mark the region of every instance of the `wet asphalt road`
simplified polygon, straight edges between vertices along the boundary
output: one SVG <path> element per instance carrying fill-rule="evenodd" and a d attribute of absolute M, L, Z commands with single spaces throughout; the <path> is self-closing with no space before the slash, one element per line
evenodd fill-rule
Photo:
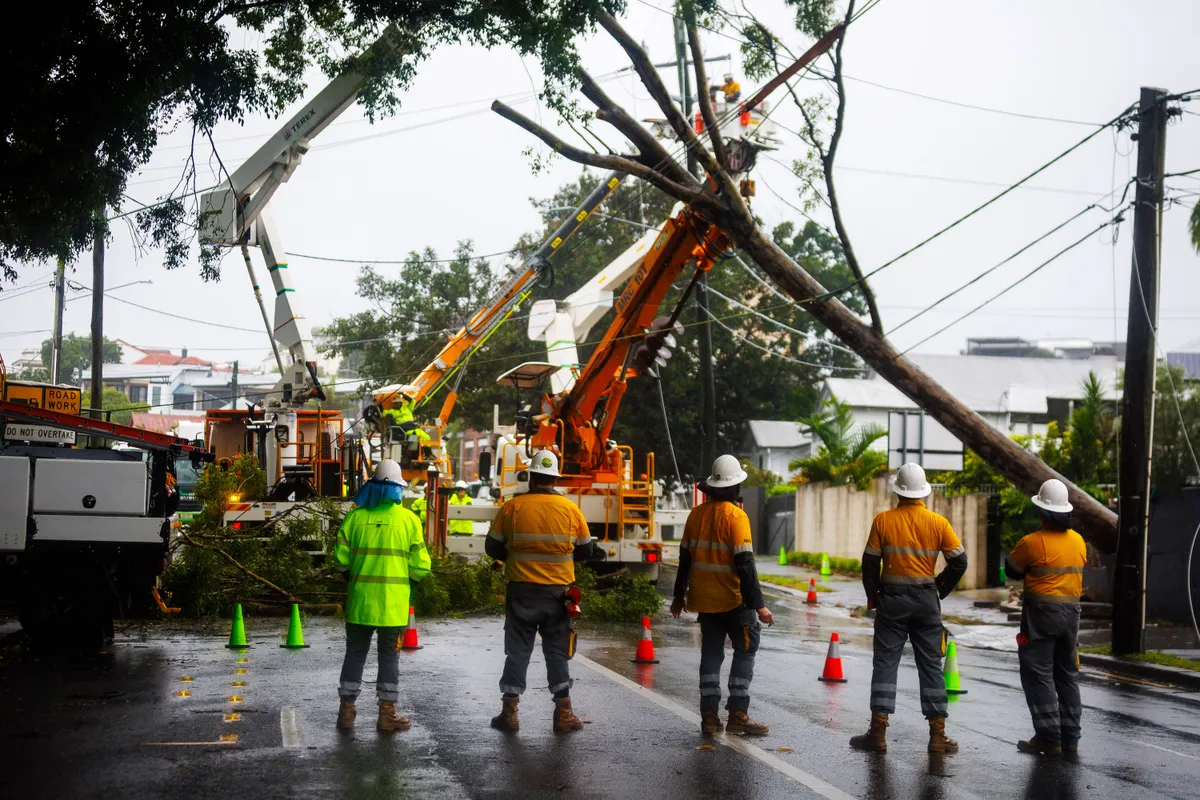
<path fill-rule="evenodd" d="M 434 620 L 421 623 L 422 651 L 401 654 L 402 712 L 415 719 L 412 731 L 388 735 L 375 732 L 373 686 L 366 684 L 355 732 L 341 735 L 333 727 L 343 639 L 337 620 L 313 617 L 305 627 L 308 650 L 281 650 L 282 619 L 250 619 L 251 650 L 228 651 L 221 636 L 176 625 L 127 629 L 103 656 L 34 656 L 21 647 L 0 648 L 0 797 L 201 797 L 217 793 L 252 798 L 295 797 L 839 797 L 952 798 L 1197 797 L 1200 788 L 1200 696 L 1086 674 L 1083 751 L 1074 759 L 1039 759 L 1016 752 L 1015 742 L 1031 733 L 1013 654 L 963 648 L 960 659 L 966 694 L 953 703 L 948 731 L 961 743 L 961 753 L 946 757 L 929 756 L 910 654 L 906 656 L 886 756 L 850 751 L 846 739 L 865 728 L 870 677 L 870 630 L 827 604 L 814 611 L 792 598 L 774 597 L 777 625 L 764 632 L 752 693 L 751 716 L 772 725 L 769 737 L 703 739 L 697 725 L 699 630 L 693 619 L 656 619 L 657 666 L 631 664 L 637 625 L 585 630 L 573 668 L 575 711 L 591 724 L 576 734 L 554 735 L 540 652 L 535 654 L 518 735 L 503 735 L 487 727 L 499 704 L 497 682 L 503 659 L 501 619 Z M 830 686 L 818 682 L 831 629 L 840 631 L 848 684 Z"/>

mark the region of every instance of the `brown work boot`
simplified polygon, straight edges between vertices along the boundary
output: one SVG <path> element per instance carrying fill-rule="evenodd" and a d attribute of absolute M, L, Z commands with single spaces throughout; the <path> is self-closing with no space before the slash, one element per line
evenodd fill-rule
<path fill-rule="evenodd" d="M 938 754 L 958 752 L 958 743 L 945 735 L 945 717 L 929 718 L 930 738 L 927 752 Z"/>
<path fill-rule="evenodd" d="M 409 729 L 412 724 L 410 719 L 396 715 L 395 703 L 381 701 L 379 704 L 379 713 L 377 725 L 378 730 L 383 731 L 404 731 Z"/>
<path fill-rule="evenodd" d="M 1051 743 L 1042 739 L 1035 734 L 1030 740 L 1020 740 L 1017 744 L 1017 749 L 1021 752 L 1038 755 L 1056 756 L 1062 754 L 1063 750 L 1061 745 Z M 1073 754 L 1078 752 L 1077 742 L 1072 751 Z"/>
<path fill-rule="evenodd" d="M 553 728 L 555 732 L 563 732 L 582 729 L 584 725 L 583 721 L 573 713 L 570 697 L 554 698 L 555 710 Z"/>
<path fill-rule="evenodd" d="M 339 707 L 336 726 L 340 730 L 348 730 L 353 729 L 355 723 L 356 713 L 356 707 L 354 701 L 342 700 Z"/>
<path fill-rule="evenodd" d="M 742 710 L 729 710 L 727 722 L 725 728 L 726 732 L 734 734 L 765 735 L 769 732 L 768 726 L 757 722 L 748 717 L 747 712 Z"/>
<path fill-rule="evenodd" d="M 702 711 L 701 718 L 701 723 L 702 733 L 706 735 L 713 735 L 720 732 L 724 729 L 718 713 L 714 711 Z"/>
<path fill-rule="evenodd" d="M 493 718 L 490 723 L 493 728 L 504 731 L 517 731 L 519 728 L 519 719 L 518 710 L 519 696 L 509 697 L 505 695 L 502 699 L 503 704 L 501 713 Z"/>
<path fill-rule="evenodd" d="M 868 752 L 887 752 L 886 732 L 888 725 L 888 714 L 873 712 L 868 732 L 864 734 L 855 736 L 850 739 L 850 745 L 856 749 Z"/>

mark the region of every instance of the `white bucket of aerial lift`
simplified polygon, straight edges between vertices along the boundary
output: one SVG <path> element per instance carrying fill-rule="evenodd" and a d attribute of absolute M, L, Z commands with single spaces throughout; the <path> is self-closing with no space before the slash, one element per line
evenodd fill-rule
<path fill-rule="evenodd" d="M 926 497 L 933 491 L 926 478 L 925 471 L 920 465 L 911 462 L 901 466 L 891 482 L 892 491 L 901 497 L 912 499 L 918 499 Z"/>
<path fill-rule="evenodd" d="M 706 485 L 713 488 L 721 488 L 733 486 L 743 482 L 748 478 L 747 474 L 742 468 L 737 458 L 732 455 L 726 454 L 719 457 L 713 462 L 711 475 L 705 481 Z"/>
<path fill-rule="evenodd" d="M 1068 491 L 1066 485 L 1058 479 L 1049 479 L 1042 484 L 1038 494 L 1031 498 L 1034 505 L 1046 511 L 1057 513 L 1068 513 L 1072 511 L 1073 507 L 1068 498 Z"/>

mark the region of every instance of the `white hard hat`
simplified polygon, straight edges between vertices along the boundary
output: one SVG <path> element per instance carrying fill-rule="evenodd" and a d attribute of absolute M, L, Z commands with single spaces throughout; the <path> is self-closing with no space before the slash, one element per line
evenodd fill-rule
<path fill-rule="evenodd" d="M 1064 513 L 1071 512 L 1073 507 L 1068 498 L 1068 491 L 1066 485 L 1058 479 L 1049 479 L 1043 483 L 1037 495 L 1031 498 L 1034 505 L 1049 512 Z"/>
<path fill-rule="evenodd" d="M 892 484 L 893 491 L 901 497 L 917 499 L 926 497 L 932 492 L 932 488 L 928 482 L 923 468 L 915 463 L 906 463 L 899 468 Z"/>
<path fill-rule="evenodd" d="M 741 483 L 746 480 L 747 474 L 742 468 L 737 458 L 732 455 L 727 454 L 719 456 L 713 463 L 711 474 L 705 481 L 706 485 L 713 488 L 721 488 L 733 486 Z"/>
<path fill-rule="evenodd" d="M 556 477 L 560 477 L 558 457 L 552 451 L 546 450 L 539 450 L 533 454 L 529 469 L 530 474 L 538 474 Z"/>
<path fill-rule="evenodd" d="M 372 480 L 376 482 L 385 482 L 394 484 L 403 487 L 407 487 L 407 483 L 403 477 L 402 471 L 397 462 L 391 459 L 383 459 L 377 466 L 373 476 Z"/>
<path fill-rule="evenodd" d="M 459 480 L 455 485 L 455 489 L 464 489 L 464 490 L 468 488 L 468 484 L 463 480 Z"/>

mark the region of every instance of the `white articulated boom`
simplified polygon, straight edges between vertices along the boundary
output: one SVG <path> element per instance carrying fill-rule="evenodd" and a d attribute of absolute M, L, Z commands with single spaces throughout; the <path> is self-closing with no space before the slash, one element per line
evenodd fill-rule
<path fill-rule="evenodd" d="M 282 183 L 288 181 L 310 146 L 310 142 L 357 100 L 364 77 L 352 70 L 339 75 L 280 128 L 217 189 L 202 196 L 200 206 L 199 237 L 201 244 L 222 247 L 257 246 L 261 251 L 276 294 L 273 321 L 268 331 L 282 373 L 278 386 L 268 396 L 265 406 L 277 408 L 297 408 L 311 398 L 325 399 L 316 370 L 316 355 L 309 322 L 297 309 L 284 248 L 267 212 L 267 203 Z M 245 261 L 261 308 L 263 299 L 247 252 Z M 388 47 L 390 28 L 371 48 Z M 280 351 L 288 355 L 286 362 Z"/>

